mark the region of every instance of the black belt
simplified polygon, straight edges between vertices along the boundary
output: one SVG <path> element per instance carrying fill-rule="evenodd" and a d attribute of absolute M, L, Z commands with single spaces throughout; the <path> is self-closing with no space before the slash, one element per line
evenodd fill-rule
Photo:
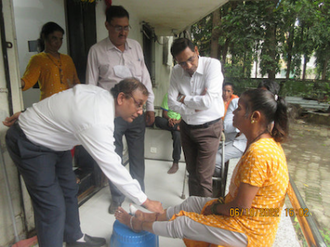
<path fill-rule="evenodd" d="M 207 128 L 211 125 L 221 120 L 221 118 L 219 118 L 217 119 L 212 121 L 199 125 L 190 125 L 183 121 L 187 126 L 188 128 L 193 129 Z"/>

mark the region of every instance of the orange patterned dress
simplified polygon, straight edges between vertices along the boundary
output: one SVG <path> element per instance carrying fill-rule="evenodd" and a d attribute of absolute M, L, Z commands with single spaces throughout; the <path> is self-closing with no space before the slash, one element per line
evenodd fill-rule
<path fill-rule="evenodd" d="M 250 215 L 234 217 L 219 215 L 206 215 L 182 211 L 178 214 L 173 216 L 171 220 L 184 215 L 189 217 L 195 221 L 210 226 L 217 227 L 228 230 L 243 233 L 248 237 L 248 246 L 271 246 L 274 242 L 281 213 L 288 186 L 289 180 L 287 165 L 284 152 L 280 144 L 275 142 L 272 138 L 263 138 L 251 144 L 247 151 L 243 154 L 234 171 L 228 193 L 225 199 L 225 203 L 232 201 L 237 195 L 240 183 L 247 183 L 260 188 L 253 200 L 250 212 Z M 194 247 L 219 246 L 217 245 L 189 240 L 185 240 L 186 246 Z M 204 208 L 214 202 L 214 199 L 205 204 Z M 273 217 L 273 215 L 278 215 L 278 217 Z"/>
<path fill-rule="evenodd" d="M 27 90 L 35 85 L 36 81 L 39 83 L 40 91 L 40 100 L 41 100 L 61 91 L 71 88 L 75 85 L 80 83 L 77 74 L 75 66 L 71 57 L 64 54 L 60 54 L 60 58 L 59 60 L 49 54 L 43 52 L 36 55 L 32 56 L 28 64 L 25 72 L 22 78 L 25 84 L 23 91 Z"/>

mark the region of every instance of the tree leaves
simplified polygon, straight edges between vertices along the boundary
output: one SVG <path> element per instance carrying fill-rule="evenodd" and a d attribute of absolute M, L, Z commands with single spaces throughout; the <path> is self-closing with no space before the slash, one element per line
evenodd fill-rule
<path fill-rule="evenodd" d="M 219 59 L 229 66 L 223 66 L 230 69 L 224 71 L 226 76 L 230 77 L 237 76 L 249 78 L 253 62 L 260 63 L 260 69 L 261 75 L 268 75 L 269 78 L 273 78 L 280 69 L 281 65 L 281 60 L 284 61 L 288 71 L 287 76 L 292 75 L 297 78 L 304 78 L 306 71 L 306 65 L 309 60 L 314 54 L 316 57 L 316 65 L 318 76 L 324 80 L 330 78 L 330 7 L 328 1 L 316 0 L 274 0 L 270 1 L 255 1 L 229 2 L 218 10 L 220 14 L 220 18 L 219 22 L 214 24 L 212 21 L 212 15 L 207 16 L 191 27 L 193 39 L 199 45 L 200 53 L 207 56 L 210 55 L 210 48 L 212 32 L 219 32 L 220 35 L 218 39 Z M 303 64 L 303 71 L 300 69 Z"/>

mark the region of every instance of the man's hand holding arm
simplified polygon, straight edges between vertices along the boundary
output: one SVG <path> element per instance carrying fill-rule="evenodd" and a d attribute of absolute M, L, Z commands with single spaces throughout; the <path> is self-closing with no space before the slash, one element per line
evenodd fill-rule
<path fill-rule="evenodd" d="M 145 64 L 143 54 L 142 49 L 139 45 L 139 52 L 142 56 L 142 58 L 140 60 L 140 64 L 142 72 L 142 77 L 141 77 L 137 79 L 141 79 L 141 81 L 145 86 L 147 89 L 149 94 L 148 97 L 146 104 L 146 125 L 148 126 L 152 126 L 155 120 L 154 105 L 154 94 L 152 88 L 152 84 L 151 80 L 150 75 L 147 68 Z"/>
<path fill-rule="evenodd" d="M 190 108 L 196 110 L 207 110 L 212 106 L 214 101 L 218 101 L 220 97 L 222 100 L 222 90 L 223 76 L 221 72 L 221 65 L 219 61 L 214 58 L 210 64 L 204 72 L 205 76 L 204 81 L 205 79 L 204 88 L 200 88 L 202 90 L 199 95 L 187 95 L 184 100 L 185 105 Z"/>
<path fill-rule="evenodd" d="M 146 111 L 146 124 L 148 127 L 152 126 L 155 120 L 155 115 L 154 111 Z"/>
<path fill-rule="evenodd" d="M 154 201 L 147 198 L 147 200 L 141 205 L 150 211 L 157 213 L 163 214 L 164 210 L 161 203 L 158 201 Z"/>
<path fill-rule="evenodd" d="M 176 77 L 175 73 L 172 73 L 171 77 L 170 86 L 168 92 L 168 106 L 171 110 L 176 112 L 180 114 L 190 115 L 195 114 L 195 113 L 194 109 L 190 109 L 183 103 L 178 101 L 178 96 L 184 93 L 179 91 L 177 84 L 180 79 Z M 181 100 L 184 101 L 184 100 L 185 99 Z"/>

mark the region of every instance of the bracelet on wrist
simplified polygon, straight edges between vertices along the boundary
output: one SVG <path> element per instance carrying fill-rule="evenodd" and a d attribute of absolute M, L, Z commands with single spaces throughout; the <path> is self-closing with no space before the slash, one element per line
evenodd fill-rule
<path fill-rule="evenodd" d="M 224 197 L 220 197 L 219 196 L 218 201 L 220 204 L 224 204 L 225 202 L 225 201 Z"/>

